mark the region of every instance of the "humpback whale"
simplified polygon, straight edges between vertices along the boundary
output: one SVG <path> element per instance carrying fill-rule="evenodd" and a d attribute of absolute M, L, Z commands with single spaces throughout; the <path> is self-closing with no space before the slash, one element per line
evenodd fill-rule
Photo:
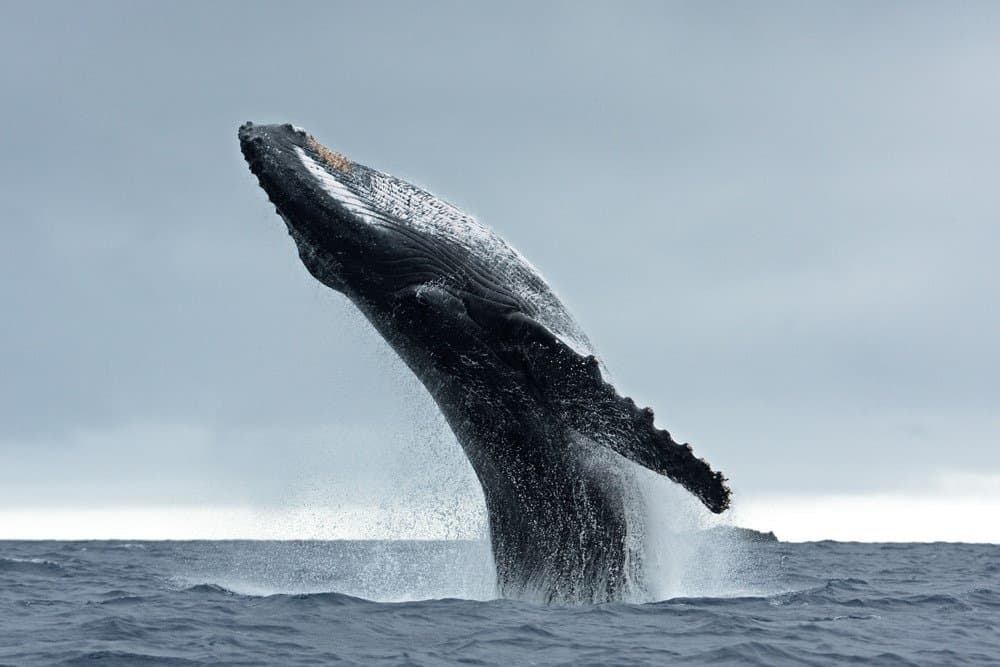
<path fill-rule="evenodd" d="M 421 381 L 440 409 L 469 460 L 483 490 L 500 594 L 554 601 L 606 601 L 620 599 L 642 588 L 641 549 L 637 546 L 636 485 L 626 460 L 660 474 L 683 486 L 715 514 L 726 510 L 731 496 L 724 477 L 654 423 L 653 411 L 616 392 L 584 333 L 533 265 L 488 227 L 439 198 L 400 179 L 365 166 L 325 147 L 303 129 L 289 125 L 256 125 L 248 122 L 237 130 L 242 153 L 295 243 L 301 261 L 313 277 L 351 300 Z"/>

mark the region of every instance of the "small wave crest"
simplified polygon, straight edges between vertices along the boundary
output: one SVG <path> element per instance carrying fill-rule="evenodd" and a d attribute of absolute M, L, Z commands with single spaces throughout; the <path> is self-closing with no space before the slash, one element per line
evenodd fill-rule
<path fill-rule="evenodd" d="M 30 558 L 4 557 L 0 556 L 0 573 L 18 573 L 55 576 L 60 576 L 65 573 L 65 569 L 62 564 L 54 561 L 40 558 Z"/>
<path fill-rule="evenodd" d="M 243 595 L 218 584 L 208 583 L 200 583 L 182 589 L 182 592 L 206 595 L 243 596 Z"/>
<path fill-rule="evenodd" d="M 200 661 L 165 655 L 112 650 L 100 650 L 96 651 L 84 651 L 58 664 L 69 666 L 84 665 L 93 665 L 120 666 L 125 667 L 135 665 L 157 665 L 192 666 L 209 664 Z"/>
<path fill-rule="evenodd" d="M 325 607 L 334 606 L 338 607 L 352 605 L 373 605 L 378 603 L 344 594 L 333 592 L 324 592 L 322 593 L 282 594 L 272 595 L 262 598 L 263 602 L 270 605 L 298 607 Z"/>
<path fill-rule="evenodd" d="M 302 593 L 284 593 L 268 592 L 258 589 L 254 592 L 248 592 L 244 590 L 235 590 L 229 586 L 205 582 L 179 588 L 180 593 L 211 597 L 243 598 L 260 603 L 280 605 L 305 606 L 315 605 L 326 606 L 341 606 L 347 604 L 375 604 L 374 602 L 361 598 L 333 591 L 325 591 Z"/>

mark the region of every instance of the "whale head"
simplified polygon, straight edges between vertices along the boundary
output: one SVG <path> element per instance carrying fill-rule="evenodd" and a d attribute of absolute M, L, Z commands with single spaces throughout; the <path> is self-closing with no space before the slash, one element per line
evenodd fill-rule
<path fill-rule="evenodd" d="M 305 130 L 291 125 L 256 125 L 248 122 L 238 129 L 241 150 L 252 171 L 287 226 L 306 268 L 320 281 L 359 302 L 422 284 L 451 284 L 458 289 L 476 289 L 475 281 L 469 281 L 470 267 L 476 267 L 492 297 L 499 297 L 509 308 L 528 311 L 564 311 L 544 284 L 531 278 L 536 272 L 518 253 L 491 230 L 457 208 L 426 191 L 403 180 L 358 163 L 324 146 Z M 575 323 L 568 321 L 553 322 L 553 328 L 569 339 L 584 338 Z"/>
<path fill-rule="evenodd" d="M 316 278 L 328 286 L 354 297 L 366 279 L 375 275 L 370 269 L 374 261 L 392 254 L 393 240 L 389 235 L 393 226 L 392 218 L 372 205 L 374 192 L 383 187 L 385 175 L 353 162 L 342 155 L 328 149 L 303 129 L 290 125 L 258 125 L 248 122 L 239 128 L 238 135 L 242 152 L 252 172 L 283 220 L 296 244 L 303 263 Z"/>

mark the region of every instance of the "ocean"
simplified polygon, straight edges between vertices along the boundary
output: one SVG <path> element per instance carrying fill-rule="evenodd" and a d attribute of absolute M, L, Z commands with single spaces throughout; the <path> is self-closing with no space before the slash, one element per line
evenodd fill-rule
<path fill-rule="evenodd" d="M 960 544 L 783 543 L 779 542 L 701 543 L 681 557 L 682 572 L 665 562 L 655 599 L 600 605 L 548 605 L 494 598 L 488 548 L 483 542 L 247 541 L 139 542 L 104 541 L 0 541 L 0 665 L 305 665 L 330 664 L 453 665 L 656 665 L 671 664 L 828 665 L 854 663 L 893 665 L 1000 664 L 1000 546 Z"/>

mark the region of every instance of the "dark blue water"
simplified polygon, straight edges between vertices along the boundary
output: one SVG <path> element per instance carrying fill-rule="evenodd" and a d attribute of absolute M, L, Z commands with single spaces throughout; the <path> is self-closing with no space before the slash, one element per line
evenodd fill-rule
<path fill-rule="evenodd" d="M 898 665 L 997 664 L 1000 659 L 1000 546 L 948 544 L 881 545 L 834 543 L 744 545 L 729 567 L 727 592 L 716 596 L 678 597 L 656 602 L 594 606 L 545 606 L 527 602 L 490 599 L 488 560 L 482 544 L 463 542 L 0 542 L 0 664 L 172 665 L 436 664 L 709 664 L 814 665 L 856 663 Z M 701 574 L 720 585 L 719 573 L 692 568 L 673 579 L 675 585 L 697 589 Z M 439 599 L 447 595 L 481 599 Z"/>

